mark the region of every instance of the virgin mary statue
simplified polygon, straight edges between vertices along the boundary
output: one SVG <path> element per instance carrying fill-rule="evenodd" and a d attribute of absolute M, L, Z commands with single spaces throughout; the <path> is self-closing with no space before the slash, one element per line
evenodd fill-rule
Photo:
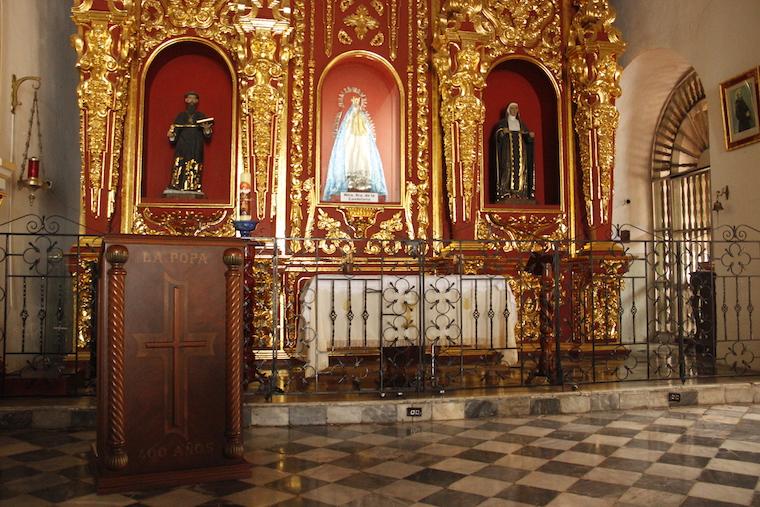
<path fill-rule="evenodd" d="M 328 165 L 327 176 L 322 199 L 329 202 L 335 194 L 339 196 L 343 192 L 371 192 L 383 196 L 387 196 L 387 188 L 381 159 L 372 122 L 368 114 L 364 109 L 358 96 L 354 96 L 351 100 L 351 104 L 341 120 L 336 135 Z"/>

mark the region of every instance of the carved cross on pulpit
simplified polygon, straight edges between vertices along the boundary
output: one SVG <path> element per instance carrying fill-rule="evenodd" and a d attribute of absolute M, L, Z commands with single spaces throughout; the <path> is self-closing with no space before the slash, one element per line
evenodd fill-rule
<path fill-rule="evenodd" d="M 189 356 L 212 356 L 215 333 L 192 332 L 188 330 L 188 318 L 187 283 L 174 280 L 165 274 L 164 279 L 163 314 L 163 330 L 159 333 L 146 333 L 134 335 L 138 345 L 137 357 L 160 356 L 165 365 L 164 397 L 166 410 L 165 425 L 165 433 L 175 433 L 186 439 L 188 438 L 188 394 L 187 390 L 188 362 Z M 167 359 L 171 364 L 166 365 Z"/>

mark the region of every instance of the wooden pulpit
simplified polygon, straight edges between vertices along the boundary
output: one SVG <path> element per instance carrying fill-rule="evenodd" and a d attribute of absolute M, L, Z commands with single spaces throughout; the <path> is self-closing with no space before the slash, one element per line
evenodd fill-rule
<path fill-rule="evenodd" d="M 243 458 L 242 423 L 242 292 L 243 242 L 233 239 L 194 238 L 120 235 L 105 237 L 101 267 L 98 329 L 98 418 L 95 457 L 98 493 L 248 477 L 250 468 Z"/>

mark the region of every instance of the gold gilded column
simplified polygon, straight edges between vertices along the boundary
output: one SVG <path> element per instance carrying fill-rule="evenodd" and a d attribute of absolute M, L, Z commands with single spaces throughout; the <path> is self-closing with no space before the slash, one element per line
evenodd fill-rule
<path fill-rule="evenodd" d="M 618 125 L 619 114 L 615 106 L 615 101 L 621 94 L 619 83 L 622 69 L 616 60 L 626 47 L 618 29 L 611 25 L 615 19 L 615 12 L 607 0 L 576 0 L 578 10 L 571 23 L 568 47 L 568 61 L 572 85 L 572 97 L 576 107 L 574 122 L 579 145 L 585 215 L 589 238 L 593 240 L 605 240 L 610 238 L 611 203 L 615 132 Z"/>
<path fill-rule="evenodd" d="M 276 216 L 276 175 L 279 164 L 278 159 L 280 132 L 285 101 L 284 91 L 289 55 L 287 40 L 290 30 L 287 22 L 281 20 L 271 26 L 256 26 L 248 40 L 247 50 L 239 55 L 244 62 L 241 80 L 241 88 L 243 92 L 243 125 L 245 142 L 243 148 L 244 170 L 252 172 L 254 186 L 253 190 L 256 196 L 256 219 L 265 220 L 267 198 L 271 195 L 270 217 Z M 250 121 L 252 129 L 247 128 Z M 251 150 L 253 157 L 248 156 Z"/>
<path fill-rule="evenodd" d="M 80 145 L 82 160 L 81 189 L 84 216 L 89 215 L 98 220 L 103 214 L 105 205 L 105 217 L 109 220 L 114 213 L 117 193 L 121 177 L 121 157 L 130 63 L 134 48 L 134 25 L 136 4 L 126 1 L 108 1 L 108 11 L 92 11 L 92 1 L 77 0 L 72 10 L 72 16 L 79 30 L 70 40 L 77 53 L 80 78 L 77 93 L 80 110 Z M 103 201 L 103 188 L 107 191 L 107 200 Z"/>
<path fill-rule="evenodd" d="M 446 170 L 446 188 L 451 222 L 468 221 L 472 218 L 472 205 L 476 174 L 479 167 L 479 137 L 485 118 L 485 107 L 481 98 L 482 90 L 485 86 L 485 73 L 481 66 L 481 54 L 485 36 L 463 28 L 483 9 L 479 1 L 449 0 L 442 9 L 434 42 L 433 64 L 438 77 L 441 102 L 440 112 L 443 132 L 445 166 Z"/>

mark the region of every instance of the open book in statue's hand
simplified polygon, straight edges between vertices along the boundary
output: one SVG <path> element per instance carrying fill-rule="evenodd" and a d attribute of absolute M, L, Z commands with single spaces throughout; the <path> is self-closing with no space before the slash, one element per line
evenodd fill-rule
<path fill-rule="evenodd" d="M 210 118 L 205 118 L 195 121 L 195 123 L 182 124 L 178 123 L 172 124 L 171 128 L 184 128 L 201 127 L 206 128 L 211 126 L 214 121 L 214 117 L 208 117 Z"/>

